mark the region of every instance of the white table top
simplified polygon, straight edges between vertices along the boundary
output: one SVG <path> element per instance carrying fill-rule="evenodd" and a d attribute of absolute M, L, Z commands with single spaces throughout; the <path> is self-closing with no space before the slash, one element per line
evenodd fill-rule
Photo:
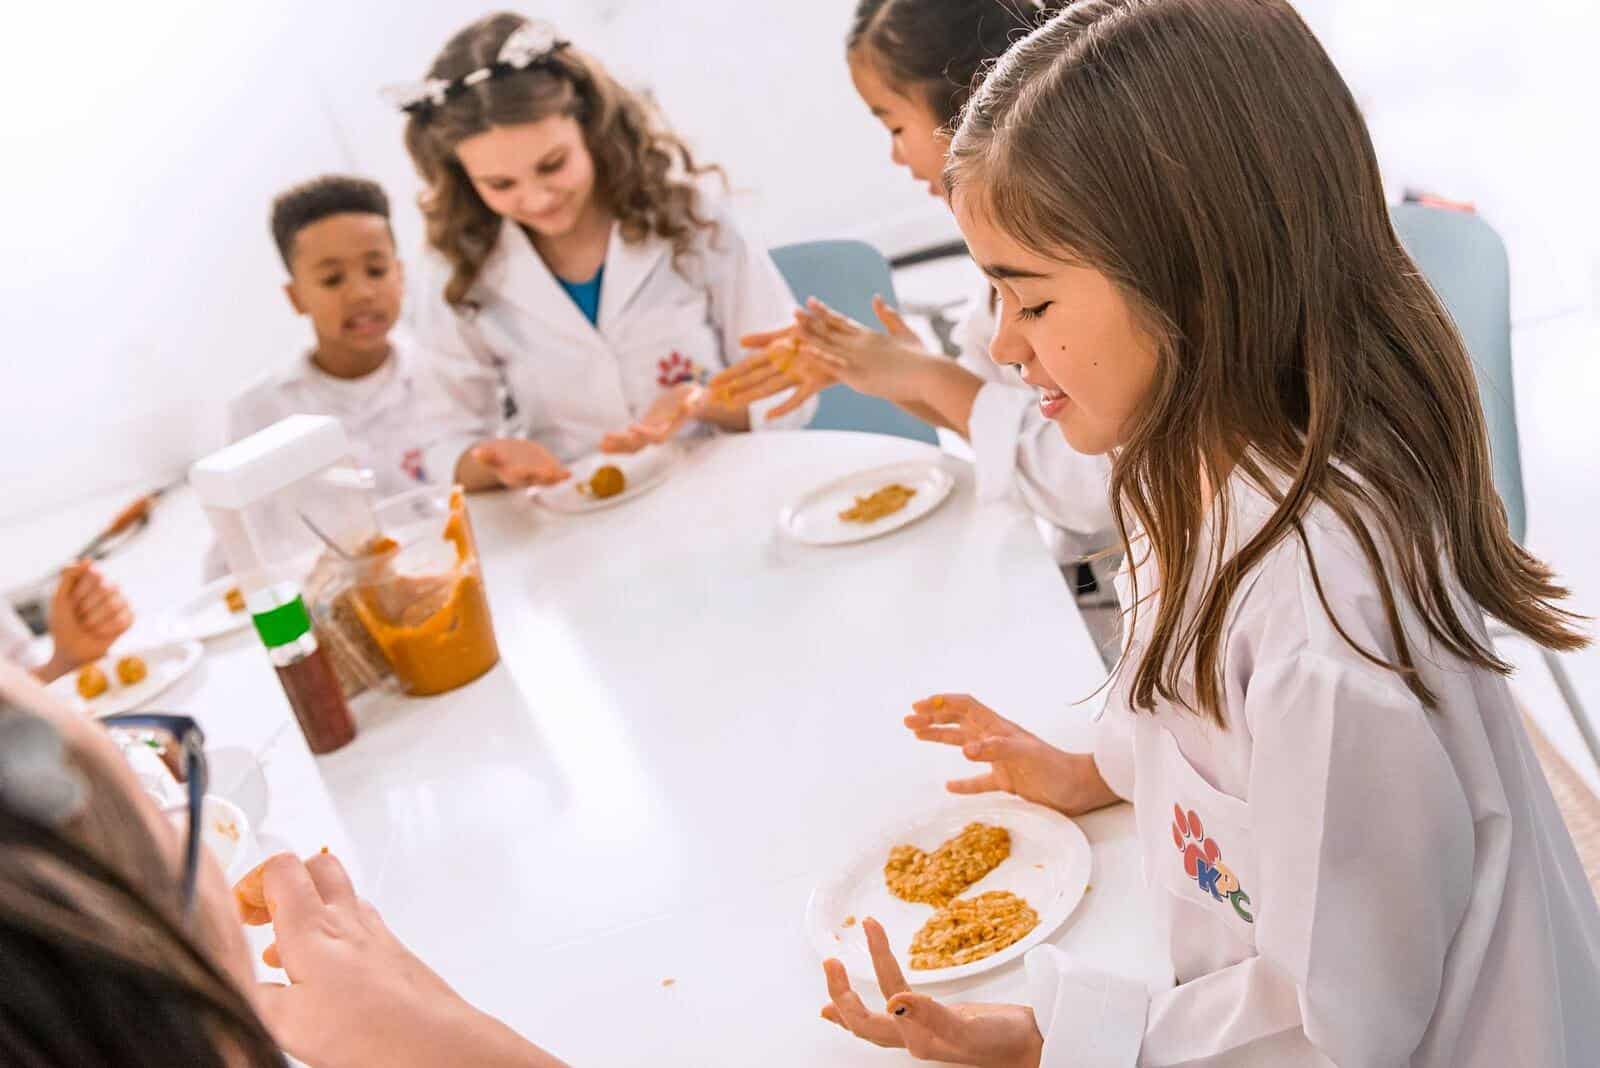
<path fill-rule="evenodd" d="M 325 844 L 344 855 L 361 889 L 405 940 L 466 997 L 564 1058 L 581 1065 L 886 1065 L 908 1060 L 866 1045 L 816 1016 L 825 996 L 819 963 L 802 933 L 809 891 L 852 854 L 861 835 L 916 808 L 945 804 L 942 783 L 967 767 L 956 751 L 916 742 L 899 722 L 912 700 L 937 691 L 967 691 L 1058 745 L 1085 747 L 1092 702 L 1074 706 L 1105 674 L 1085 628 L 1027 513 L 1006 504 L 978 505 L 967 465 L 944 458 L 958 482 L 951 500 L 927 519 L 877 542 L 826 549 L 794 545 L 776 531 L 779 508 L 815 484 L 868 466 L 941 454 L 919 443 L 879 436 L 810 431 L 722 437 L 695 449 L 662 488 L 607 512 L 560 518 L 513 494 L 474 499 L 472 509 L 503 659 L 484 679 L 437 699 L 378 698 L 357 704 L 362 734 L 341 752 L 313 760 L 251 633 L 209 643 L 205 662 L 159 702 L 198 717 L 212 743 L 215 787 L 253 813 L 266 840 L 307 853 Z M 1123 806 L 1080 820 L 1095 850 L 1091 892 L 1051 941 L 1094 965 L 1160 982 L 1163 957 L 1149 930 L 1131 809 Z M 149 531 L 106 566 L 142 611 L 179 604 L 195 590 L 207 533 L 191 498 L 181 493 L 164 503 Z M 1020 962 L 934 992 L 954 1000 L 1020 1000 L 1024 973 Z"/>

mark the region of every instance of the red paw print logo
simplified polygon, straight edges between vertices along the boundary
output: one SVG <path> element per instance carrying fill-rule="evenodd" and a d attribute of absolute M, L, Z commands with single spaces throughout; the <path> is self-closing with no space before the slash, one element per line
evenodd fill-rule
<path fill-rule="evenodd" d="M 675 350 L 669 356 L 658 361 L 658 384 L 664 388 L 687 382 L 698 381 L 698 372 L 693 361 Z"/>
<path fill-rule="evenodd" d="M 1183 855 L 1185 871 L 1192 879 L 1199 875 L 1199 862 L 1203 860 L 1208 866 L 1215 868 L 1220 858 L 1220 849 L 1215 842 L 1205 837 L 1200 817 L 1192 809 L 1186 813 L 1181 807 L 1175 804 L 1172 832 L 1175 845 Z"/>

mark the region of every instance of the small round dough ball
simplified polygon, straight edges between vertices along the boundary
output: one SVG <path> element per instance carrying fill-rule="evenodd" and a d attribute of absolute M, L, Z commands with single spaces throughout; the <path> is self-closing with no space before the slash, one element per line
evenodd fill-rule
<path fill-rule="evenodd" d="M 118 659 L 115 665 L 116 674 L 120 683 L 124 685 L 132 685 L 143 681 L 148 673 L 147 665 L 142 658 L 135 656 L 127 656 Z"/>
<path fill-rule="evenodd" d="M 105 693 L 109 687 L 109 681 L 104 671 L 96 664 L 91 664 L 82 668 L 77 675 L 76 686 L 78 694 L 85 700 L 91 700 Z"/>
<path fill-rule="evenodd" d="M 615 496 L 623 492 L 626 486 L 626 481 L 622 471 L 614 465 L 604 465 L 595 470 L 589 482 L 590 493 L 597 499 L 603 499 Z"/>

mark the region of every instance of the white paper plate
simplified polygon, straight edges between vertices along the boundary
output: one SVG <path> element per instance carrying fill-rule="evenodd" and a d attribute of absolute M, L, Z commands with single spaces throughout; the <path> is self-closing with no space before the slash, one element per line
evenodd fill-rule
<path fill-rule="evenodd" d="M 1087 838 L 1072 820 L 1044 807 L 1008 796 L 966 798 L 929 814 L 915 816 L 875 834 L 844 869 L 812 891 L 805 919 L 808 940 L 821 957 L 838 957 L 850 973 L 872 987 L 875 978 L 860 921 L 871 916 L 882 924 L 909 983 L 915 986 L 942 983 L 986 972 L 1016 959 L 1051 935 L 1077 907 L 1091 878 L 1092 854 Z M 1008 890 L 1023 898 L 1040 915 L 1038 924 L 1026 937 L 985 959 L 954 967 L 917 971 L 909 967 L 909 948 L 914 935 L 935 912 L 932 905 L 901 901 L 888 891 L 882 869 L 893 846 L 909 843 L 930 851 L 974 821 L 1005 827 L 1011 834 L 1011 855 L 961 896 L 968 897 L 991 890 Z"/>
<path fill-rule="evenodd" d="M 531 498 L 550 510 L 567 514 L 578 514 L 606 509 L 627 502 L 657 487 L 668 478 L 681 456 L 678 446 L 669 444 L 649 446 L 633 454 L 592 454 L 570 465 L 571 478 L 555 486 L 534 488 L 528 492 Z M 598 468 L 608 464 L 618 467 L 624 475 L 625 485 L 623 492 L 610 498 L 596 499 L 579 491 L 578 484 L 587 482 Z"/>
<path fill-rule="evenodd" d="M 109 687 L 102 695 L 90 700 L 83 700 L 77 693 L 76 682 L 80 669 L 68 673 L 50 684 L 49 689 L 62 699 L 96 717 L 135 710 L 148 703 L 192 670 L 201 658 L 203 650 L 199 642 L 190 639 L 119 652 L 105 657 L 96 662 L 108 679 Z M 146 662 L 147 675 L 140 683 L 124 685 L 118 681 L 115 671 L 115 662 L 125 656 L 138 656 Z"/>
<path fill-rule="evenodd" d="M 846 476 L 810 490 L 780 513 L 780 526 L 790 536 L 800 542 L 816 545 L 836 545 L 865 541 L 900 529 L 928 515 L 948 497 L 954 485 L 954 478 L 935 461 L 911 461 L 867 470 Z M 857 497 L 871 493 L 891 483 L 899 483 L 916 490 L 916 494 L 899 511 L 870 523 L 845 522 L 838 514 L 853 505 Z"/>
<path fill-rule="evenodd" d="M 232 613 L 227 606 L 224 596 L 228 589 L 237 586 L 237 581 L 229 575 L 208 584 L 176 611 L 173 620 L 174 633 L 179 637 L 200 640 L 205 640 L 233 633 L 250 626 L 251 618 L 247 609 Z"/>

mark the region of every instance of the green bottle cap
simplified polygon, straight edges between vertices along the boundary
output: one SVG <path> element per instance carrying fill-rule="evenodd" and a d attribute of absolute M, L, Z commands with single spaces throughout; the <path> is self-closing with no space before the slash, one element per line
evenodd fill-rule
<path fill-rule="evenodd" d="M 311 621 L 303 600 L 298 594 L 289 601 L 251 616 L 254 626 L 267 648 L 275 648 L 294 642 L 311 630 Z"/>

